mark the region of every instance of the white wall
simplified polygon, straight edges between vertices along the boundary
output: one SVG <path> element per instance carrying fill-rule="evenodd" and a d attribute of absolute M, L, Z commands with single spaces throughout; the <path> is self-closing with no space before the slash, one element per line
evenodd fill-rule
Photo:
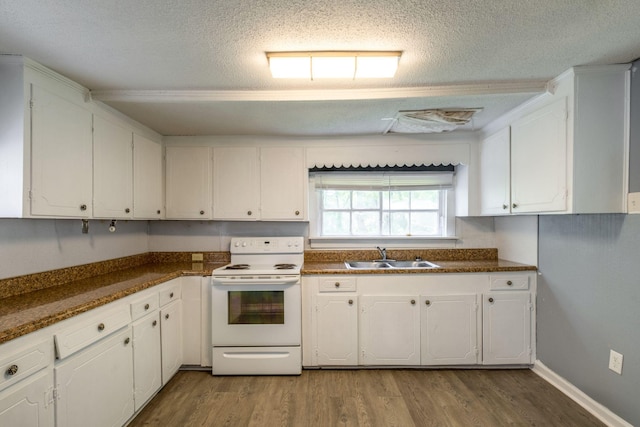
<path fill-rule="evenodd" d="M 81 219 L 52 220 L 48 219 L 0 219 L 0 279 L 105 260 L 148 252 L 149 248 L 147 229 L 148 221 L 118 221 L 116 233 L 108 232 L 109 221 L 91 220 L 88 234 L 81 234 Z"/>

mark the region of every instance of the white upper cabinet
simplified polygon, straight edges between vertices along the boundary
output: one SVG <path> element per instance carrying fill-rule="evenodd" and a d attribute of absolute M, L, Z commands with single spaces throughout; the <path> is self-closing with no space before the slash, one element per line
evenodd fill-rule
<path fill-rule="evenodd" d="M 168 146 L 165 153 L 166 201 L 166 217 L 172 219 L 210 219 L 212 215 L 212 174 L 211 147 L 194 147 Z"/>
<path fill-rule="evenodd" d="M 79 104 L 32 83 L 31 88 L 31 214 L 40 216 L 91 217 L 92 181 L 92 113 Z M 83 99 L 78 95 L 79 101 Z"/>
<path fill-rule="evenodd" d="M 214 152 L 214 192 L 213 215 L 215 219 L 246 220 L 252 220 L 259 219 L 259 192 L 258 147 L 215 147 Z"/>
<path fill-rule="evenodd" d="M 563 211 L 567 210 L 567 120 L 566 98 L 561 98 L 555 102 L 540 109 L 514 122 L 511 127 L 511 204 L 512 212 L 544 212 Z"/>
<path fill-rule="evenodd" d="M 163 210 L 163 172 L 162 146 L 148 138 L 134 133 L 133 139 L 134 145 L 134 218 L 141 219 L 158 219 L 162 218 Z"/>
<path fill-rule="evenodd" d="M 304 149 L 297 147 L 214 147 L 214 194 L 213 219 L 240 220 L 304 220 L 306 216 L 306 182 L 304 158 Z"/>
<path fill-rule="evenodd" d="M 94 116 L 93 132 L 93 216 L 99 218 L 125 219 L 133 217 L 133 159 L 132 138 L 133 134 L 131 130 L 113 123 L 99 116 Z"/>
<path fill-rule="evenodd" d="M 480 178 L 480 213 L 483 215 L 495 215 L 508 214 L 510 211 L 510 200 L 511 196 L 510 179 L 510 129 L 507 127 L 481 141 L 479 146 Z"/>
<path fill-rule="evenodd" d="M 260 149 L 261 207 L 261 219 L 266 220 L 303 220 L 306 216 L 306 191 L 307 182 L 304 153 L 304 149 L 295 147 L 264 147 Z"/>
<path fill-rule="evenodd" d="M 573 68 L 549 83 L 549 92 L 522 105 L 489 125 L 484 131 L 489 136 L 480 143 L 479 157 L 480 195 L 480 214 L 487 215 L 514 213 L 620 213 L 626 211 L 626 195 L 628 191 L 628 143 L 630 78 L 628 64 L 582 67 Z M 510 145 L 506 142 L 510 130 Z M 510 186 L 509 197 L 504 196 Z"/>

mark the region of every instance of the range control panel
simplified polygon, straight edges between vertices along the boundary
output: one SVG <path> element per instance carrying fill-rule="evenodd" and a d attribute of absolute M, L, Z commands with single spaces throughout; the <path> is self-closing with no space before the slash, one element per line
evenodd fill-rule
<path fill-rule="evenodd" d="M 250 254 L 273 253 L 300 253 L 304 252 L 304 239 L 301 235 L 294 237 L 232 237 L 230 244 L 230 252 L 233 254 Z"/>

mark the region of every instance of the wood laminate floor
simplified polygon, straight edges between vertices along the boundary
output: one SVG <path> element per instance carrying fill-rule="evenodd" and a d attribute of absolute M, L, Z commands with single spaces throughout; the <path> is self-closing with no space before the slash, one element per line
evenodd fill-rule
<path fill-rule="evenodd" d="M 209 372 L 195 371 L 180 371 L 132 422 L 130 426 L 384 426 L 541 426 L 583 427 L 604 425 L 561 392 L 529 370 L 304 370 L 301 376 L 242 376 L 214 377 Z"/>

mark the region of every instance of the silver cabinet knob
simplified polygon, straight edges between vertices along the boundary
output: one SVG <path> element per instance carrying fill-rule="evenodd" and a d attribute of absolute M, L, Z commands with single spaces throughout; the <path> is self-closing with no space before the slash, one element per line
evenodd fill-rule
<path fill-rule="evenodd" d="M 147 303 L 146 305 L 145 303 L 144 309 L 145 311 L 149 309 L 150 307 L 151 306 Z"/>
<path fill-rule="evenodd" d="M 513 284 L 514 283 L 510 280 L 509 280 L 505 283 L 509 286 L 512 286 Z"/>
<path fill-rule="evenodd" d="M 165 319 L 169 319 L 170 315 L 168 314 L 166 314 L 165 317 Z"/>
<path fill-rule="evenodd" d="M 155 327 L 157 324 L 157 320 L 155 320 L 152 322 L 152 326 Z"/>
<path fill-rule="evenodd" d="M 503 204 L 502 206 L 503 210 L 504 210 L 508 209 L 508 205 L 507 204 Z"/>
<path fill-rule="evenodd" d="M 130 343 L 130 338 L 128 337 L 124 340 L 124 344 L 127 345 Z"/>
<path fill-rule="evenodd" d="M 295 213 L 296 216 L 299 216 L 300 215 L 300 211 L 298 210 L 296 210 Z"/>
<path fill-rule="evenodd" d="M 415 299 L 413 299 L 410 301 L 412 305 L 415 305 L 416 302 Z"/>
<path fill-rule="evenodd" d="M 425 303 L 425 305 L 430 306 L 431 303 L 430 300 L 426 300 Z"/>
<path fill-rule="evenodd" d="M 199 214 L 200 212 L 200 215 L 204 215 L 205 213 L 205 211 L 204 210 L 200 210 Z"/>
<path fill-rule="evenodd" d="M 353 305 L 353 299 L 349 299 L 348 302 L 349 305 Z"/>
<path fill-rule="evenodd" d="M 97 327 L 98 331 L 102 331 L 106 328 L 105 327 L 104 323 L 100 323 Z"/>
<path fill-rule="evenodd" d="M 172 291 L 169 296 L 171 297 L 169 298 L 173 298 L 174 297 L 174 293 Z"/>
<path fill-rule="evenodd" d="M 515 203 L 513 203 L 512 206 L 512 208 L 516 208 L 519 206 Z"/>
<path fill-rule="evenodd" d="M 340 282 L 335 282 L 335 288 L 339 288 L 340 286 Z"/>
<path fill-rule="evenodd" d="M 161 215 L 161 211 L 159 208 L 157 211 L 158 216 L 160 213 Z"/>
<path fill-rule="evenodd" d="M 125 211 L 125 213 L 130 213 L 130 208 L 126 208 Z"/>
<path fill-rule="evenodd" d="M 7 369 L 6 374 L 7 376 L 11 376 L 15 375 L 18 371 L 18 365 L 14 365 L 16 364 L 12 365 Z"/>
<path fill-rule="evenodd" d="M 489 298 L 488 300 L 491 304 L 492 302 L 493 304 L 494 300 L 493 298 Z"/>
<path fill-rule="evenodd" d="M 252 215 L 252 211 L 250 209 L 247 213 L 248 216 L 251 216 Z"/>
<path fill-rule="evenodd" d="M 85 211 L 87 210 L 87 206 L 86 204 L 82 204 L 81 206 L 80 204 L 80 209 L 81 211 Z"/>

